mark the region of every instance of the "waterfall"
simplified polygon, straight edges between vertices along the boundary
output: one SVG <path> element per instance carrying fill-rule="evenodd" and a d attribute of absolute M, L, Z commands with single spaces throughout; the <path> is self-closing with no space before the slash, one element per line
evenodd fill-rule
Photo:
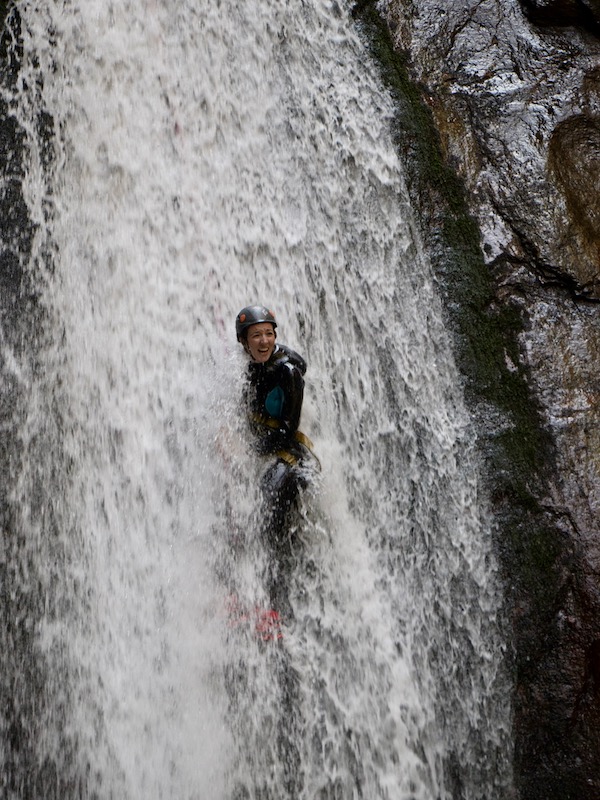
<path fill-rule="evenodd" d="M 476 446 L 425 248 L 417 230 L 390 131 L 394 110 L 344 2 L 232 0 L 200 4 L 191 0 L 18 0 L 11 49 L 20 71 L 3 82 L 3 103 L 21 138 L 22 168 L 9 157 L 5 179 L 19 182 L 30 228 L 19 261 L 30 295 L 18 320 L 3 311 L 2 371 L 12 402 L 5 428 L 7 489 L 2 570 L 11 618 L 4 629 L 3 697 L 12 697 L 2 722 L 3 796 L 10 798 L 194 798 L 212 800 L 251 798 L 356 798 L 400 800 L 500 800 L 510 792 L 510 713 L 492 529 L 478 475 Z M 250 456 L 238 420 L 244 357 L 233 336 L 235 312 L 250 302 L 266 303 L 277 312 L 279 337 L 309 361 L 302 428 L 313 440 L 321 465 L 302 497 L 294 529 L 297 557 L 289 582 L 290 615 L 280 640 L 262 642 L 248 625 L 231 625 L 227 605 L 232 585 L 249 609 L 265 603 L 256 485 L 259 466 Z"/>

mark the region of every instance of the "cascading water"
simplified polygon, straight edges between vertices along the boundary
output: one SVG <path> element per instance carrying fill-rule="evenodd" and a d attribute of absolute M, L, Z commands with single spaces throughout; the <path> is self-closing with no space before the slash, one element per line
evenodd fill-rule
<path fill-rule="evenodd" d="M 388 128 L 393 112 L 346 7 L 336 2 L 175 1 L 19 0 L 22 52 L 17 80 L 4 82 L 4 100 L 23 137 L 22 191 L 32 230 L 22 267 L 33 285 L 30 313 L 37 332 L 25 331 L 21 349 L 4 333 L 2 370 L 14 398 L 11 433 L 3 572 L 12 598 L 3 637 L 19 644 L 5 659 L 3 696 L 13 695 L 3 723 L 4 796 L 12 798 L 386 798 L 397 800 L 500 800 L 510 793 L 509 742 L 510 714 L 498 623 L 499 605 L 485 499 L 479 498 L 476 458 L 440 307 L 417 233 Z M 303 428 L 314 440 L 323 469 L 304 494 L 295 527 L 296 561 L 289 582 L 290 611 L 282 640 L 261 642 L 248 627 L 230 625 L 226 605 L 233 586 L 248 609 L 265 602 L 256 487 L 259 465 L 250 457 L 238 423 L 243 357 L 233 338 L 233 319 L 241 306 L 260 300 L 276 309 L 281 339 L 303 353 L 309 362 Z"/>

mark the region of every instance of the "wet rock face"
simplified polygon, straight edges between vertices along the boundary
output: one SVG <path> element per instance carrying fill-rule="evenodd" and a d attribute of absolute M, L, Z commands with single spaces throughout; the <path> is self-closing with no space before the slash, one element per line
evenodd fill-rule
<path fill-rule="evenodd" d="M 576 114 L 559 123 L 555 128 L 549 142 L 548 162 L 552 176 L 563 197 L 566 215 L 561 245 L 563 263 L 572 265 L 572 273 L 584 292 L 589 291 L 593 296 L 598 292 L 598 273 L 600 262 L 600 195 L 598 191 L 600 184 L 600 119 L 584 114 Z"/>
<path fill-rule="evenodd" d="M 600 268 L 594 246 L 586 240 L 587 249 L 574 260 L 564 247 L 575 212 L 573 201 L 579 175 L 589 169 L 589 181 L 598 170 L 596 143 L 592 135 L 600 119 L 600 76 L 598 72 L 600 41 L 585 31 L 535 28 L 528 20 L 519 4 L 513 1 L 447 4 L 430 0 L 411 12 L 412 18 L 398 17 L 399 5 L 393 5 L 398 45 L 409 51 L 417 79 L 425 85 L 446 153 L 464 178 L 473 195 L 484 236 L 484 248 L 489 262 L 507 255 L 522 260 L 546 278 L 548 271 L 573 277 L 576 290 L 600 300 Z M 576 172 L 556 171 L 556 159 L 550 155 L 568 146 L 568 126 L 564 126 L 571 117 L 580 128 L 580 138 L 585 138 L 585 147 L 570 157 L 577 161 Z"/>
<path fill-rule="evenodd" d="M 521 367 L 527 372 L 530 391 L 553 443 L 552 462 L 535 492 L 556 545 L 545 569 L 553 575 L 544 593 L 544 617 L 538 618 L 539 607 L 525 595 L 513 599 L 518 672 L 515 710 L 519 781 L 523 800 L 596 800 L 600 795 L 600 532 L 600 0 L 418 0 L 389 0 L 384 12 L 398 50 L 406 54 L 413 79 L 423 87 L 424 99 L 432 112 L 446 160 L 465 182 L 471 211 L 480 224 L 482 251 L 495 288 L 494 306 L 518 309 L 524 326 L 519 336 Z"/>
<path fill-rule="evenodd" d="M 600 20 L 600 3 L 596 0 L 523 0 L 523 7 L 532 22 L 542 25 L 557 25 L 561 26 L 572 25 L 584 27 L 588 27 L 593 30 Z"/>

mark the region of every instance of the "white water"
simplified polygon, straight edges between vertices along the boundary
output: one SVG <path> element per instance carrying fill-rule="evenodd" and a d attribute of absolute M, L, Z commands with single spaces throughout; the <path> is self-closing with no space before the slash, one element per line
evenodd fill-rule
<path fill-rule="evenodd" d="M 41 374 L 21 365 L 19 374 L 28 414 L 22 437 L 29 460 L 14 489 L 57 611 L 33 621 L 46 668 L 46 715 L 35 745 L 38 761 L 53 763 L 74 797 L 123 798 L 386 798 L 397 800 L 504 798 L 510 784 L 507 693 L 496 621 L 499 602 L 484 498 L 479 497 L 473 441 L 430 272 L 417 234 L 388 128 L 393 110 L 347 12 L 335 2 L 228 0 L 218 3 L 86 0 L 21 2 L 25 57 L 14 111 L 28 134 L 26 194 L 30 215 L 40 225 L 31 259 L 42 289 L 46 321 Z M 246 460 L 235 421 L 243 361 L 233 337 L 233 318 L 243 304 L 266 301 L 278 313 L 281 339 L 305 354 L 309 363 L 303 429 L 315 440 L 323 475 L 303 501 L 298 563 L 290 588 L 295 615 L 281 646 L 264 645 L 225 624 L 226 571 L 251 603 L 262 602 L 261 555 L 254 546 L 256 464 Z M 53 160 L 45 167 L 34 121 L 41 108 L 54 120 Z M 226 545 L 232 525 L 242 526 L 248 552 L 237 556 Z M 58 530 L 45 530 L 46 513 L 29 509 L 33 491 L 41 492 Z M 282 694 L 292 684 L 291 716 Z"/>

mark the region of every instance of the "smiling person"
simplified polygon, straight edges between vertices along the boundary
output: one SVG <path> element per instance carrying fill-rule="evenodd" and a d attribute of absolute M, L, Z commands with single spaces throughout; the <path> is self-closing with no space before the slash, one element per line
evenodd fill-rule
<path fill-rule="evenodd" d="M 277 342 L 277 324 L 274 314 L 266 306 L 247 306 L 238 313 L 236 320 L 236 335 L 249 357 L 248 380 L 245 390 L 245 398 L 255 449 L 262 455 L 276 455 L 292 467 L 303 457 L 303 436 L 298 432 L 303 400 L 306 363 L 302 357 L 290 348 Z"/>
<path fill-rule="evenodd" d="M 281 606 L 281 579 L 292 555 L 289 531 L 290 513 L 294 506 L 300 489 L 307 482 L 301 468 L 305 459 L 311 453 L 309 440 L 299 430 L 304 391 L 304 376 L 307 364 L 302 357 L 290 348 L 277 342 L 277 324 L 274 313 L 264 306 L 254 305 L 243 308 L 236 317 L 236 334 L 249 358 L 247 381 L 243 391 L 254 451 L 266 459 L 266 469 L 261 482 L 264 505 L 264 534 L 276 557 L 277 564 L 271 567 L 270 593 L 276 608 Z"/>

